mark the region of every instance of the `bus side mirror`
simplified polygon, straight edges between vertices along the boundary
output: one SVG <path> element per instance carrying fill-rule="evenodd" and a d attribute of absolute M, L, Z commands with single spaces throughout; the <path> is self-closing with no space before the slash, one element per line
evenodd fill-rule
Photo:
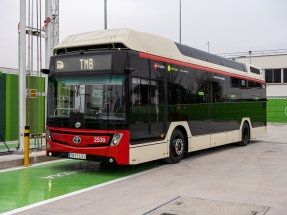
<path fill-rule="evenodd" d="M 126 74 L 129 74 L 133 72 L 134 70 L 134 68 L 125 68 L 124 71 Z"/>
<path fill-rule="evenodd" d="M 41 69 L 41 73 L 46 74 L 48 75 L 50 72 L 50 70 L 46 69 Z"/>

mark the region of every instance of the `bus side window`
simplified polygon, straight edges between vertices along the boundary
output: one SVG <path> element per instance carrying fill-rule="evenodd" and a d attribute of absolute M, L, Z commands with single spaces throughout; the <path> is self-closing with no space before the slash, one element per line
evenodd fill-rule
<path fill-rule="evenodd" d="M 142 83 L 141 87 L 142 85 L 141 90 L 141 104 L 144 105 L 148 105 L 148 98 L 149 94 L 148 89 L 148 85 L 143 85 Z"/>
<path fill-rule="evenodd" d="M 141 99 L 140 95 L 141 91 L 140 85 L 141 81 L 139 78 L 132 78 L 131 96 L 131 102 L 132 106 L 136 106 L 141 104 Z"/>

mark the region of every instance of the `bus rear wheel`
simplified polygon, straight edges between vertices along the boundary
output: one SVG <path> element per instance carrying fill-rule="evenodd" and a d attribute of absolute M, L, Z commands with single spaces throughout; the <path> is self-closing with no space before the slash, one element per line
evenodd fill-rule
<path fill-rule="evenodd" d="M 184 145 L 185 147 L 184 137 L 181 131 L 177 129 L 175 129 L 172 134 L 170 139 L 169 156 L 170 157 L 165 158 L 165 162 L 170 164 L 179 163 L 182 159 L 184 155 Z"/>
<path fill-rule="evenodd" d="M 237 143 L 237 145 L 241 146 L 245 146 L 249 143 L 250 137 L 250 130 L 248 124 L 245 122 L 242 127 L 242 138 L 241 142 Z"/>

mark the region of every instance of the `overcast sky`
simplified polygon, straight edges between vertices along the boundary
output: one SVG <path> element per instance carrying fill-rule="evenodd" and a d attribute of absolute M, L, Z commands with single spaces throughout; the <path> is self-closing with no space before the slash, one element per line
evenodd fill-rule
<path fill-rule="evenodd" d="M 287 49 L 287 0 L 181 0 L 181 36 L 182 34 L 181 42 L 192 47 L 206 51 L 208 50 L 207 41 L 209 45 L 210 52 L 214 54 L 268 50 Z M 154 33 L 168 37 L 179 43 L 179 4 L 180 0 L 107 0 L 108 15 L 107 24 L 107 28 L 131 28 L 142 31 Z M 59 0 L 60 16 L 59 20 L 60 26 L 59 32 L 60 40 L 71 34 L 104 29 L 104 0 Z M 14 68 L 18 68 L 18 41 L 17 24 L 20 19 L 20 0 L 0 0 L 0 67 Z M 45 16 L 42 12 L 42 27 Z M 43 9 L 46 1 L 42 0 Z M 29 0 L 26 0 L 28 5 Z"/>

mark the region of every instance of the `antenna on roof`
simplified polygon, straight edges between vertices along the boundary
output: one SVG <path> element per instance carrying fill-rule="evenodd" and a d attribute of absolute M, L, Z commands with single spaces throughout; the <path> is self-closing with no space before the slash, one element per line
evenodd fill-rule
<path fill-rule="evenodd" d="M 250 61 L 250 65 L 251 63 L 251 57 L 252 51 L 249 51 Z"/>

